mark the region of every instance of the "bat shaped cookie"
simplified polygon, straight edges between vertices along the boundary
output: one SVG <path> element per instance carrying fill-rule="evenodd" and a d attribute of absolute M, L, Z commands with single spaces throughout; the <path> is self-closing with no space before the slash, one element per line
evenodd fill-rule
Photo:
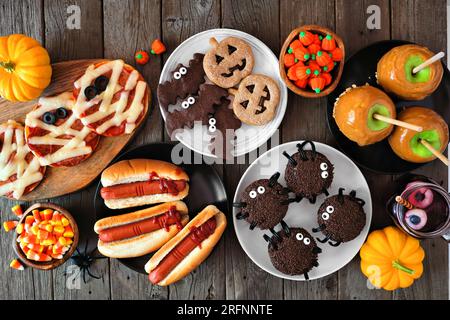
<path fill-rule="evenodd" d="M 207 124 L 208 128 L 208 133 L 212 136 L 209 148 L 216 156 L 220 156 L 225 159 L 232 158 L 232 150 L 234 150 L 234 146 L 232 142 L 235 138 L 234 132 L 241 127 L 242 123 L 234 114 L 233 110 L 230 107 L 230 100 L 226 99 L 222 99 L 222 103 L 215 108 L 214 114 L 210 114 Z M 222 149 L 222 153 L 220 153 L 220 149 Z M 227 129 L 228 131 L 228 137 L 227 134 Z"/>
<path fill-rule="evenodd" d="M 190 61 L 188 66 L 186 66 L 179 64 L 172 73 L 172 79 L 163 83 L 158 85 L 157 94 L 159 102 L 165 111 L 168 111 L 168 106 L 171 105 L 176 104 L 178 98 L 185 99 L 187 96 L 196 94 L 199 90 L 200 85 L 205 82 L 205 72 L 203 68 L 203 64 L 204 54 L 196 53 Z"/>
<path fill-rule="evenodd" d="M 174 130 L 183 128 L 185 127 L 192 128 L 194 124 L 194 121 L 208 122 L 208 115 L 215 112 L 214 106 L 221 103 L 221 99 L 227 96 L 228 94 L 227 90 L 212 84 L 202 84 L 198 92 L 198 96 L 188 96 L 181 104 L 183 110 L 176 110 L 170 113 L 166 112 L 166 129 L 170 137 Z"/>

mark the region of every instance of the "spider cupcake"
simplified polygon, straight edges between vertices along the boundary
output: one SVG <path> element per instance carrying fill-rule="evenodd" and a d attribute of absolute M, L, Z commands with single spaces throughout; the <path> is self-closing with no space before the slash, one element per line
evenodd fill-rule
<path fill-rule="evenodd" d="M 263 229 L 271 229 L 277 225 L 285 216 L 287 212 L 289 204 L 298 199 L 289 199 L 288 190 L 278 183 L 278 179 L 281 174 L 277 172 L 268 179 L 260 179 L 255 181 L 246 187 L 241 197 L 241 202 L 234 203 L 233 206 L 242 210 L 235 216 L 239 220 L 245 219 L 250 225 L 250 229 L 252 230 L 256 227 Z"/>
<path fill-rule="evenodd" d="M 337 246 L 344 242 L 350 241 L 354 239 L 360 234 L 364 227 L 366 222 L 366 216 L 363 207 L 365 203 L 362 199 L 356 197 L 356 191 L 351 191 L 349 195 L 343 195 L 344 188 L 340 188 L 338 194 L 327 198 L 318 210 L 318 221 L 319 227 L 314 229 L 313 232 L 317 232 L 321 231 L 325 235 L 324 239 L 316 238 L 319 242 L 324 243 L 328 241 L 331 246 Z"/>
<path fill-rule="evenodd" d="M 288 275 L 304 275 L 305 279 L 309 280 L 308 272 L 314 267 L 319 267 L 318 254 L 322 252 L 311 235 L 304 228 L 290 228 L 282 221 L 282 230 L 273 233 L 272 238 L 264 234 L 264 239 L 269 242 L 268 251 L 271 261 L 274 267 L 281 272 Z"/>
<path fill-rule="evenodd" d="M 334 173 L 333 175 L 334 166 L 328 159 L 326 156 L 316 151 L 314 143 L 310 141 L 305 141 L 302 143 L 297 144 L 298 152 L 290 156 L 285 150 L 283 154 L 288 160 L 285 172 L 285 179 L 289 190 L 296 194 L 297 198 L 307 198 L 311 203 L 315 203 L 317 196 L 323 193 L 327 196 L 329 195 L 327 190 L 330 186 L 333 180 Z M 304 148 L 308 143 L 311 147 L 311 150 L 304 150 Z"/>

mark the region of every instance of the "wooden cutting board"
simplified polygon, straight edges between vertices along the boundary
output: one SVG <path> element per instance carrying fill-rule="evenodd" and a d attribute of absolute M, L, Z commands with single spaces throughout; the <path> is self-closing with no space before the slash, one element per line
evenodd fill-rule
<path fill-rule="evenodd" d="M 133 138 L 133 134 L 116 137 L 101 137 L 98 145 L 96 149 L 90 157 L 76 166 L 64 168 L 53 168 L 48 166 L 44 178 L 38 187 L 31 192 L 23 196 L 20 200 L 29 201 L 40 200 L 65 195 L 79 190 L 87 186 L 92 182 L 126 145 Z M 42 96 L 50 96 L 73 90 L 73 85 L 74 81 L 83 75 L 87 67 L 94 63 L 105 61 L 104 59 L 88 59 L 84 60 L 76 60 L 57 63 L 52 65 L 53 71 L 52 80 L 49 86 L 44 92 Z M 37 99 L 33 101 L 20 103 L 14 103 L 0 98 L 0 124 L 12 119 L 24 124 L 26 114 L 33 109 L 37 102 Z M 147 109 L 147 115 L 150 108 L 150 105 Z M 151 101 L 150 95 L 148 100 Z"/>

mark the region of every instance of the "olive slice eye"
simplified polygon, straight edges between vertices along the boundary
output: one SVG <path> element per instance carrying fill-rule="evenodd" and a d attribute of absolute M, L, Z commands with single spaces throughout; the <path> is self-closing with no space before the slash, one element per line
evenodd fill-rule
<path fill-rule="evenodd" d="M 228 45 L 228 54 L 230 55 L 236 51 L 237 49 L 237 48 L 231 45 Z"/>
<path fill-rule="evenodd" d="M 98 89 L 94 86 L 89 86 L 85 88 L 84 93 L 87 100 L 90 100 L 94 98 L 98 93 Z"/>
<path fill-rule="evenodd" d="M 94 82 L 94 85 L 96 89 L 97 89 L 99 93 L 105 91 L 107 87 L 109 82 L 109 78 L 105 76 L 102 75 L 102 76 L 97 77 Z"/>
<path fill-rule="evenodd" d="M 65 107 L 61 107 L 56 110 L 56 117 L 60 119 L 63 119 L 67 117 L 68 113 L 67 109 L 63 108 Z"/>
<path fill-rule="evenodd" d="M 43 116 L 43 120 L 46 124 L 50 124 L 51 125 L 55 123 L 56 121 L 56 117 L 53 113 L 49 112 L 45 112 Z"/>

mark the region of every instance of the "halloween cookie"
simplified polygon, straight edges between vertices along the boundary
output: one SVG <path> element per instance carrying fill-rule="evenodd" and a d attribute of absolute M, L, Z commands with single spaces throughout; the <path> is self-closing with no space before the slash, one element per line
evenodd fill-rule
<path fill-rule="evenodd" d="M 222 103 L 215 108 L 214 114 L 210 114 L 206 124 L 208 127 L 208 133 L 212 136 L 211 141 L 210 150 L 217 156 L 227 159 L 233 157 L 232 151 L 234 150 L 234 146 L 232 143 L 235 138 L 235 131 L 241 127 L 242 123 L 234 114 L 232 109 L 230 107 L 230 101 L 227 99 L 222 99 Z"/>
<path fill-rule="evenodd" d="M 219 42 L 214 38 L 209 39 L 212 47 L 206 54 L 203 61 L 203 67 L 208 78 L 217 85 L 224 88 L 230 88 L 237 85 L 240 81 L 251 73 L 254 65 L 254 59 L 251 47 L 248 43 L 241 39 L 234 37 L 228 37 Z"/>
<path fill-rule="evenodd" d="M 264 234 L 264 239 L 269 242 L 268 251 L 270 259 L 274 267 L 281 272 L 288 275 L 304 275 L 305 279 L 309 280 L 308 272 L 314 267 L 319 267 L 318 254 L 322 252 L 309 232 L 302 228 L 290 228 L 282 221 L 282 230 L 273 233 L 272 238 Z"/>
<path fill-rule="evenodd" d="M 285 178 L 287 185 L 287 187 L 299 197 L 307 198 L 311 203 L 315 203 L 317 195 L 324 193 L 327 197 L 329 194 L 327 190 L 330 186 L 333 180 L 333 174 L 334 166 L 328 159 L 326 156 L 316 151 L 314 143 L 310 141 L 305 141 L 302 143 L 297 144 L 298 152 L 290 156 L 287 152 L 283 152 L 283 155 L 288 158 L 288 161 L 285 172 Z M 307 144 L 311 144 L 311 150 L 304 150 L 304 148 Z"/>
<path fill-rule="evenodd" d="M 168 106 L 171 105 L 176 104 L 178 98 L 184 99 L 190 95 L 195 95 L 199 90 L 200 85 L 205 82 L 205 73 L 203 69 L 203 64 L 204 54 L 196 53 L 186 66 L 179 64 L 172 72 L 172 79 L 163 83 L 158 85 L 157 94 L 160 105 L 162 106 L 164 110 L 168 111 Z"/>
<path fill-rule="evenodd" d="M 75 166 L 90 156 L 97 146 L 100 138 L 97 134 L 82 124 L 81 120 L 76 117 L 72 110 L 74 102 L 73 97 L 71 92 L 66 92 L 57 96 L 41 98 L 33 110 L 26 115 L 25 126 L 25 135 L 28 146 L 33 153 L 38 158 L 41 165 L 49 165 L 54 167 L 69 166 Z"/>
<path fill-rule="evenodd" d="M 241 208 L 241 212 L 236 215 L 237 220 L 241 220 L 245 219 L 250 225 L 250 229 L 252 230 L 256 227 L 263 229 L 270 229 L 276 226 L 285 216 L 288 209 L 289 203 L 293 201 L 289 199 L 288 191 L 277 181 L 280 175 L 279 173 L 275 173 L 270 179 L 260 179 L 255 181 L 246 187 L 243 194 L 241 196 L 241 202 L 232 204 L 235 207 Z"/>
<path fill-rule="evenodd" d="M 343 195 L 344 188 L 340 188 L 338 194 L 327 198 L 318 210 L 318 221 L 319 227 L 313 230 L 313 232 L 318 232 L 320 231 L 325 234 L 325 239 L 317 239 L 319 242 L 324 243 L 328 241 L 331 246 L 337 246 L 342 243 L 350 241 L 354 239 L 360 234 L 364 227 L 366 222 L 366 216 L 363 207 L 365 203 L 362 199 L 356 198 L 356 191 L 351 191 L 349 195 Z"/>
<path fill-rule="evenodd" d="M 192 128 L 194 124 L 194 121 L 200 121 L 203 123 L 209 120 L 209 115 L 215 112 L 214 106 L 220 104 L 222 99 L 227 96 L 227 90 L 212 84 L 202 84 L 198 92 L 198 96 L 188 96 L 181 104 L 182 110 L 176 110 L 166 114 L 166 128 L 169 135 L 172 136 L 173 131 L 177 129 L 181 129 L 185 127 Z"/>
<path fill-rule="evenodd" d="M 280 96 L 280 91 L 276 82 L 270 77 L 263 75 L 250 75 L 243 80 L 240 84 L 238 90 L 230 89 L 230 93 L 234 95 L 233 106 L 233 110 L 235 114 L 243 123 L 260 126 L 270 122 L 274 117 L 279 104 Z"/>

